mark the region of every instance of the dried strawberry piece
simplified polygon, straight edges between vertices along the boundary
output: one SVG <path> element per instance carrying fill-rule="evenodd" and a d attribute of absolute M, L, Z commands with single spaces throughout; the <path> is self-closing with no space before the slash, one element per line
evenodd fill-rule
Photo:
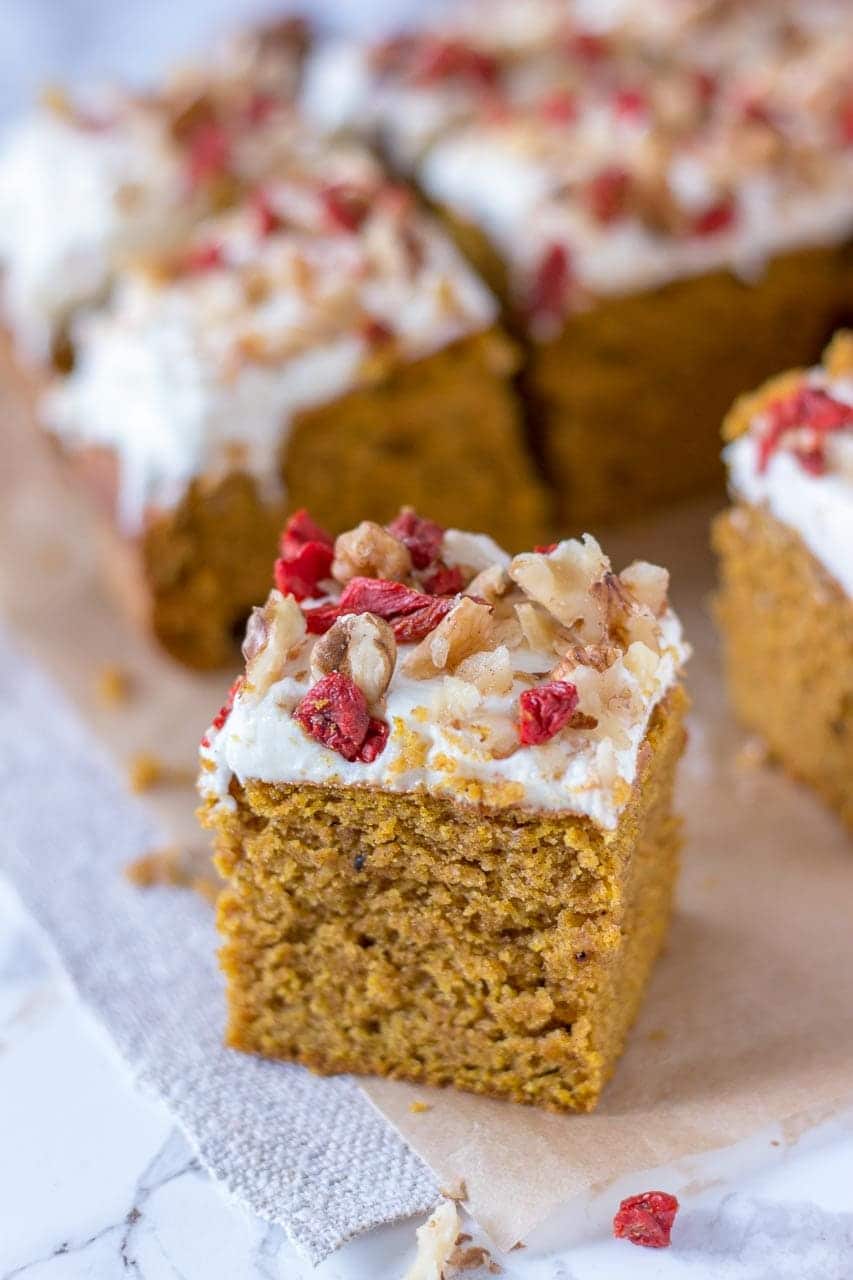
<path fill-rule="evenodd" d="M 338 672 L 333 672 L 322 677 L 303 697 L 293 710 L 293 717 L 309 736 L 338 753 L 349 761 L 357 760 L 370 730 L 371 719 L 364 693 L 352 679 Z"/>
<path fill-rule="evenodd" d="M 300 508 L 290 515 L 280 536 L 280 550 L 283 557 L 290 558 L 304 545 L 309 542 L 320 542 L 333 549 L 334 541 L 331 535 L 311 518 L 306 508 Z"/>
<path fill-rule="evenodd" d="M 625 213 L 631 185 L 630 175 L 623 167 L 613 165 L 605 168 L 588 180 L 582 191 L 585 203 L 594 220 L 605 225 L 614 221 Z"/>
<path fill-rule="evenodd" d="M 841 105 L 838 115 L 838 122 L 842 143 L 846 146 L 853 146 L 853 95 L 850 95 Z"/>
<path fill-rule="evenodd" d="M 258 190 L 253 193 L 250 203 L 252 213 L 258 236 L 264 238 L 281 229 L 283 222 L 280 216 L 272 204 L 268 194 L 262 190 Z"/>
<path fill-rule="evenodd" d="M 224 264 L 224 253 L 222 244 L 216 241 L 210 241 L 198 245 L 188 250 L 183 260 L 183 270 L 189 274 L 202 274 L 208 271 L 218 268 Z"/>
<path fill-rule="evenodd" d="M 564 311 L 573 283 L 570 255 L 564 246 L 554 243 L 546 250 L 536 270 L 528 299 L 527 310 L 530 318 L 544 317 L 558 319 Z"/>
<path fill-rule="evenodd" d="M 731 196 L 726 196 L 700 213 L 693 221 L 690 229 L 694 235 L 703 236 L 715 234 L 730 227 L 735 222 L 736 210 L 735 202 Z"/>
<path fill-rule="evenodd" d="M 191 185 L 196 186 L 223 175 L 228 172 L 231 158 L 231 144 L 228 134 L 222 126 L 214 121 L 208 120 L 199 124 L 190 137 L 187 147 L 186 169 Z"/>
<path fill-rule="evenodd" d="M 770 403 L 764 410 L 766 425 L 759 440 L 757 466 L 759 474 L 763 474 L 786 433 L 799 429 L 807 429 L 810 434 L 808 440 L 796 442 L 792 451 L 804 468 L 812 474 L 822 474 L 825 469 L 824 451 L 826 436 L 836 431 L 853 427 L 853 406 L 837 400 L 819 387 L 801 386 L 793 392 Z"/>
<path fill-rule="evenodd" d="M 602 61 L 608 54 L 608 42 L 601 36 L 589 32 L 579 31 L 573 31 L 564 39 L 564 48 L 567 54 L 585 63 L 594 63 Z"/>
<path fill-rule="evenodd" d="M 383 751 L 389 735 L 389 727 L 386 721 L 371 716 L 369 723 L 367 733 L 359 751 L 358 760 L 364 763 L 372 763 Z"/>
<path fill-rule="evenodd" d="M 547 94 L 539 103 L 538 110 L 543 119 L 555 124 L 563 124 L 570 123 L 578 117 L 578 108 L 577 95 L 568 90 L 558 88 Z"/>
<path fill-rule="evenodd" d="M 379 347 L 387 344 L 393 340 L 394 332 L 386 323 L 377 317 L 368 314 L 361 320 L 360 331 L 367 344 L 371 347 Z"/>
<path fill-rule="evenodd" d="M 518 731 L 519 741 L 524 745 L 534 745 L 543 743 L 551 739 L 569 723 L 577 707 L 579 698 L 576 686 L 569 682 L 557 680 L 539 685 L 523 692 L 519 698 L 519 718 Z"/>
<path fill-rule="evenodd" d="M 226 699 L 212 720 L 210 728 L 201 739 L 201 745 L 206 748 L 211 745 L 210 730 L 218 731 L 223 727 L 231 713 L 237 695 L 244 683 L 244 676 L 238 676 L 230 686 Z"/>
<path fill-rule="evenodd" d="M 304 508 L 293 513 L 286 523 L 280 539 L 281 557 L 275 562 L 274 573 L 276 587 L 285 594 L 290 594 L 300 601 L 316 594 L 318 583 L 329 576 L 334 554 L 334 545 L 331 536 L 314 522 Z"/>
<path fill-rule="evenodd" d="M 533 549 L 535 553 L 547 555 L 554 551 L 559 544 L 556 542 L 552 542 L 548 544 L 541 544 L 535 545 Z"/>
<path fill-rule="evenodd" d="M 464 586 L 464 579 L 459 566 L 447 566 L 440 563 L 421 583 L 424 591 L 434 596 L 455 595 L 461 592 Z"/>
<path fill-rule="evenodd" d="M 251 126 L 263 125 L 279 106 L 279 99 L 274 95 L 262 92 L 256 92 L 250 98 L 245 111 L 246 122 Z"/>
<path fill-rule="evenodd" d="M 615 114 L 622 119 L 630 120 L 637 119 L 647 114 L 649 107 L 648 99 L 645 93 L 635 88 L 626 87 L 617 91 L 614 96 L 613 102 Z"/>
<path fill-rule="evenodd" d="M 428 596 L 429 603 L 403 616 L 390 620 L 395 638 L 400 643 L 414 643 L 420 641 L 433 631 L 456 604 L 456 598 L 448 596 Z"/>
<path fill-rule="evenodd" d="M 613 1220 L 614 1237 L 627 1239 L 636 1245 L 653 1248 L 664 1248 L 670 1245 L 672 1227 L 680 1205 L 677 1198 L 671 1194 L 657 1191 L 650 1191 L 623 1199 Z"/>
<path fill-rule="evenodd" d="M 455 599 L 451 597 L 428 595 L 391 580 L 357 577 L 350 580 L 336 604 L 322 606 L 305 611 L 307 630 L 313 634 L 323 634 L 339 616 L 371 612 L 389 622 L 398 641 L 406 643 L 421 639 L 436 627 L 453 606 Z"/>
<path fill-rule="evenodd" d="M 421 85 L 429 85 L 453 79 L 469 81 L 477 85 L 492 86 L 498 77 L 498 65 L 495 58 L 458 40 L 448 40 L 426 35 L 414 44 L 410 75 L 414 82 Z"/>
<path fill-rule="evenodd" d="M 410 553 L 414 567 L 418 569 L 425 569 L 440 557 L 445 529 L 436 522 L 420 516 L 410 508 L 403 508 L 394 519 L 386 527 L 389 532 L 406 546 Z"/>
<path fill-rule="evenodd" d="M 369 210 L 369 195 L 364 189 L 351 183 L 339 182 L 324 186 L 320 192 L 320 199 L 329 221 L 338 229 L 350 232 L 357 232 L 367 217 Z"/>

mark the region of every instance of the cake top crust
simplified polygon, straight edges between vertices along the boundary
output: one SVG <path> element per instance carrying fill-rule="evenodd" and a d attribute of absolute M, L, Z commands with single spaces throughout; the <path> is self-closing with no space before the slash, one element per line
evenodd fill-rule
<path fill-rule="evenodd" d="M 365 120 L 403 171 L 415 174 L 430 197 L 486 234 L 506 263 L 511 300 L 536 337 L 549 338 L 569 314 L 590 307 L 600 296 L 630 292 L 725 266 L 753 278 L 770 255 L 786 248 L 839 242 L 853 229 L 849 192 L 853 176 L 853 104 L 848 73 L 853 49 L 853 10 L 841 0 L 743 4 L 674 0 L 648 5 L 635 0 L 599 5 L 552 0 L 520 6 L 476 0 L 451 21 L 369 47 L 320 48 L 306 71 L 307 108 L 329 127 L 364 127 Z"/>
<path fill-rule="evenodd" d="M 222 804 L 232 804 L 230 781 L 364 785 L 400 792 L 423 790 L 488 807 L 557 810 L 588 818 L 607 831 L 616 827 L 642 765 L 644 740 L 653 710 L 675 682 L 688 653 L 677 618 L 667 603 L 667 571 L 639 561 L 616 574 L 595 539 L 567 540 L 511 558 L 487 536 L 442 528 L 406 508 L 386 527 L 367 521 L 333 540 L 301 511 L 287 521 L 275 570 L 276 588 L 249 621 L 244 646 L 246 668 L 202 742 L 201 792 Z"/>
<path fill-rule="evenodd" d="M 724 424 L 724 436 L 730 442 L 724 451 L 733 495 L 751 504 L 767 507 L 775 517 L 795 530 L 849 596 L 853 596 L 853 368 L 853 332 L 840 332 L 829 346 L 820 365 L 808 370 L 795 370 L 774 379 L 737 402 Z"/>

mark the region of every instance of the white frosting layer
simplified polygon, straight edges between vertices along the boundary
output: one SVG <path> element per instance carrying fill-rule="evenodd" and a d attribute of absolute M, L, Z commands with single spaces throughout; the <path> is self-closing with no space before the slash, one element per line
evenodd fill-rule
<path fill-rule="evenodd" d="M 677 616 L 669 610 L 654 624 L 659 652 L 653 655 L 644 643 L 631 643 L 604 673 L 580 665 L 561 677 L 577 684 L 580 711 L 597 717 L 597 728 L 568 730 L 539 745 L 519 745 L 517 734 L 520 694 L 548 678 L 556 663 L 555 653 L 523 645 L 509 652 L 515 677 L 508 692 L 483 694 L 468 680 L 450 674 L 415 680 L 402 669 L 414 645 L 398 645 L 398 660 L 382 705 L 374 710 L 391 726 L 385 750 L 370 764 L 347 761 L 306 734 L 290 712 L 313 683 L 307 669 L 314 638 L 309 636 L 287 664 L 285 676 L 259 697 L 250 689 L 240 692 L 222 729 L 210 732 L 202 752 L 202 793 L 232 807 L 229 787 L 232 778 L 265 782 L 364 785 L 394 792 L 424 791 L 470 802 L 567 812 L 589 818 L 606 831 L 615 829 L 637 775 L 639 754 L 653 711 L 677 679 L 688 652 Z M 510 798 L 499 795 L 504 784 L 513 789 Z"/>
<path fill-rule="evenodd" d="M 45 110 L 15 127 L 0 154 L 0 268 L 3 274 L 3 304 L 23 353 L 38 361 L 48 354 L 52 334 L 76 306 L 94 301 L 104 292 L 118 257 L 151 242 L 159 242 L 173 233 L 182 182 L 175 157 L 164 147 L 159 131 L 142 115 L 117 128 L 84 130 Z"/>
<path fill-rule="evenodd" d="M 825 474 L 814 475 L 805 470 L 790 451 L 780 448 L 771 457 L 763 474 L 758 469 L 759 440 L 757 427 L 732 442 L 724 451 L 732 495 L 754 506 L 765 506 L 777 520 L 793 529 L 849 596 L 853 597 L 853 430 L 841 432 L 829 439 L 827 452 L 829 465 Z M 836 382 L 830 388 L 834 397 L 853 404 L 853 379 Z"/>
<path fill-rule="evenodd" d="M 210 238 L 225 238 L 230 256 L 226 266 L 164 283 L 128 272 L 109 310 L 83 317 L 73 330 L 77 359 L 74 371 L 45 397 L 42 408 L 45 423 L 71 446 L 98 445 L 114 450 L 119 462 L 119 520 L 127 533 L 139 531 L 148 507 L 171 508 L 180 500 L 193 478 L 243 468 L 256 477 L 266 496 L 281 498 L 279 462 L 295 413 L 333 400 L 366 378 L 372 348 L 359 323 L 365 314 L 388 324 L 402 359 L 415 359 L 493 323 L 496 305 L 447 240 L 430 222 L 416 222 L 424 257 L 413 275 L 382 255 L 397 244 L 381 217 L 372 218 L 363 235 L 283 233 L 258 241 L 239 214 L 231 222 L 211 223 Z M 262 268 L 273 285 L 268 295 L 256 303 L 247 302 L 244 271 Z M 260 352 L 246 355 L 247 344 Z M 307 198 L 298 188 L 294 200 Z"/>

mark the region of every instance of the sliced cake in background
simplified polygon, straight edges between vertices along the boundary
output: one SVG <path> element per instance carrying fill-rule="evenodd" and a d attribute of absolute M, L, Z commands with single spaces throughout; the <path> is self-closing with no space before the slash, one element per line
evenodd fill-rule
<path fill-rule="evenodd" d="M 813 785 L 853 829 L 853 333 L 841 333 L 831 344 L 820 367 L 783 375 L 738 402 L 726 422 L 725 433 L 731 442 L 725 450 L 733 507 L 716 521 L 715 542 L 720 558 L 721 584 L 717 610 L 723 637 L 729 690 L 737 714 L 765 741 L 773 756 L 794 776 Z"/>

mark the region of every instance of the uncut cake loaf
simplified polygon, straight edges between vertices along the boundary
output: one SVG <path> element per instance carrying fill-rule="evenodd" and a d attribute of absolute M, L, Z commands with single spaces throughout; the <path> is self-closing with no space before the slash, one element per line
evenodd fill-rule
<path fill-rule="evenodd" d="M 723 638 L 728 684 L 734 708 L 745 724 L 759 734 L 773 755 L 793 776 L 811 784 L 853 830 L 853 332 L 836 336 L 819 367 L 782 374 L 737 403 L 725 423 L 727 465 L 733 506 L 716 521 L 714 538 L 720 561 L 721 583 L 717 611 Z"/>
<path fill-rule="evenodd" d="M 565 524 L 570 527 L 638 513 L 720 478 L 717 426 L 734 397 L 786 365 L 813 361 L 851 303 L 853 207 L 853 8 L 844 0 L 760 0 L 745 5 L 719 0 L 633 0 L 597 5 L 578 0 L 475 0 L 452 9 L 439 23 L 374 44 L 321 46 L 306 68 L 307 109 L 327 128 L 365 131 L 442 213 L 461 245 L 504 302 L 506 317 L 527 343 L 526 389 Z"/>
<path fill-rule="evenodd" d="M 543 536 L 548 523 L 544 495 L 524 446 L 511 380 L 516 351 L 495 327 L 496 303 L 445 234 L 361 145 L 329 145 L 283 105 L 275 111 L 274 146 L 266 151 L 259 181 L 239 181 L 225 210 L 199 219 L 169 246 L 158 244 L 112 268 L 110 297 L 100 306 L 74 310 L 65 330 L 74 361 L 39 397 L 38 415 L 97 497 L 120 536 L 110 540 L 112 575 L 142 622 L 176 659 L 199 669 L 229 662 L 251 606 L 263 594 L 286 510 L 306 504 L 336 531 L 366 514 L 388 520 L 405 492 L 451 523 L 471 517 L 515 548 Z"/>
<path fill-rule="evenodd" d="M 590 1110 L 614 1068 L 665 932 L 678 859 L 681 827 L 671 808 L 674 774 L 684 741 L 681 669 L 687 653 L 677 618 L 667 603 L 667 572 L 639 561 L 616 575 L 595 539 L 587 535 L 510 558 L 487 536 L 446 529 L 406 508 L 385 527 L 366 521 L 334 541 L 302 511 L 285 528 L 274 590 L 249 621 L 244 647 L 246 667 L 201 743 L 201 821 L 215 832 L 218 868 L 227 882 L 217 910 L 228 989 L 228 1044 L 244 1050 L 299 1062 L 323 1073 L 350 1071 L 442 1084 L 560 1110 Z"/>

